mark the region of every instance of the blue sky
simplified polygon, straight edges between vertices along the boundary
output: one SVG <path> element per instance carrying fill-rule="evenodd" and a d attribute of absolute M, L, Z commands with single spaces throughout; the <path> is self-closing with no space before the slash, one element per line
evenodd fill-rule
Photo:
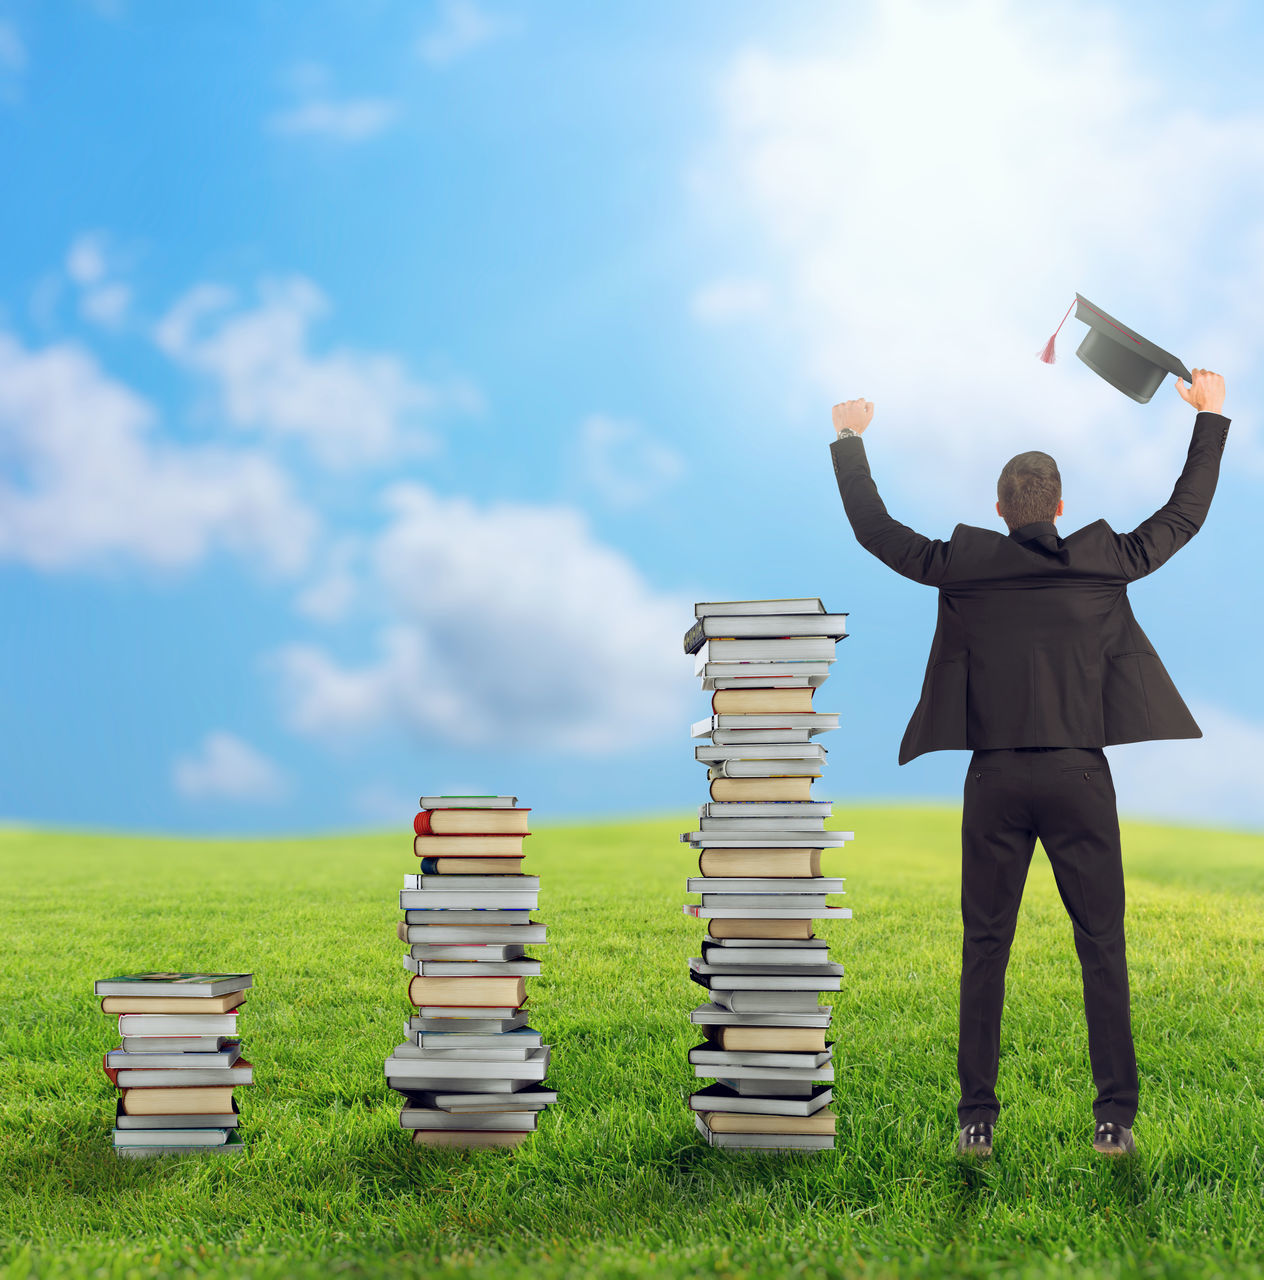
<path fill-rule="evenodd" d="M 1254 521 L 1264 450 L 1253 416 L 1264 315 L 1264 133 L 1260 12 L 1250 6 L 940 3 L 639 6 L 341 3 L 201 7 L 100 0 L 95 4 L 0 3 L 0 137 L 9 197 L 0 206 L 0 816 L 13 822 L 192 831 L 299 831 L 406 824 L 418 793 L 457 789 L 513 792 L 547 816 L 655 811 L 695 804 L 704 791 L 687 728 L 706 708 L 678 644 L 697 599 L 810 594 L 849 614 L 852 631 L 819 705 L 843 712 L 823 793 L 839 800 L 958 798 L 966 756 L 947 752 L 895 764 L 932 635 L 936 593 L 896 577 L 853 544 L 829 467 L 829 405 L 860 394 L 876 401 L 867 454 L 892 514 L 933 537 L 961 521 L 995 528 L 995 474 L 1014 452 L 1043 447 L 1061 463 L 1068 532 L 1101 516 L 1128 530 L 1165 501 L 1182 463 L 1193 416 L 1168 385 L 1145 407 L 1125 400 L 1072 358 L 1081 325 L 1067 321 L 1053 367 L 1034 359 L 1077 290 L 1186 360 L 1224 372 L 1232 425 L 1212 516 L 1185 552 L 1130 592 L 1136 613 L 1205 731 L 1203 740 L 1108 749 L 1124 814 L 1261 827 L 1264 694 L 1254 654 L 1262 610 Z"/>

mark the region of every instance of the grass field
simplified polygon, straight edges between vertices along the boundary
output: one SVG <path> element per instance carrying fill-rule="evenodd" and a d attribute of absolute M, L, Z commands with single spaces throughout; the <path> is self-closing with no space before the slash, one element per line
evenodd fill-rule
<path fill-rule="evenodd" d="M 685 1053 L 696 1040 L 686 1016 L 700 992 L 684 975 L 702 926 L 679 913 L 690 858 L 676 839 L 686 818 L 542 830 L 529 843 L 550 935 L 542 977 L 528 980 L 534 1023 L 554 1047 L 549 1079 L 561 1093 L 536 1136 L 518 1153 L 427 1151 L 408 1146 L 381 1069 L 407 1015 L 394 894 L 412 861 L 408 834 L 244 843 L 0 831 L 5 945 L 0 1156 L 0 1260 L 7 1276 L 381 1276 L 424 1272 L 428 1277 L 871 1276 L 1203 1276 L 1264 1275 L 1264 836 L 1124 823 L 1134 1024 L 1142 1082 L 1138 1161 L 1110 1164 L 1091 1152 L 1090 1080 L 1077 963 L 1046 860 L 1037 849 L 1011 962 L 999 1092 L 1004 1106 L 990 1168 L 964 1169 L 954 1158 L 959 809 L 845 807 L 858 839 L 825 867 L 847 877 L 855 920 L 830 927 L 832 950 L 848 969 L 834 1012 L 838 1151 L 810 1156 L 727 1155 L 699 1143 L 683 1098 L 695 1086 Z M 246 1157 L 120 1161 L 109 1147 L 114 1100 L 98 1062 L 117 1034 L 91 993 L 94 977 L 158 967 L 253 970 L 256 985 L 240 1020 L 258 1084 L 242 1092 Z"/>

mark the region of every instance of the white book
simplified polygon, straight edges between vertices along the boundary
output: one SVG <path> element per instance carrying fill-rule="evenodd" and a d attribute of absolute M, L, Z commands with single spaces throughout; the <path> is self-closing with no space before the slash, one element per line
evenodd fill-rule
<path fill-rule="evenodd" d="M 186 1070 L 202 1068 L 211 1070 L 233 1066 L 241 1056 L 240 1042 L 232 1041 L 220 1049 L 212 1051 L 147 1051 L 135 1052 L 120 1048 L 106 1053 L 106 1065 L 112 1068 L 143 1069 L 169 1069 Z"/>
<path fill-rule="evenodd" d="M 494 795 L 451 795 L 429 796 L 422 795 L 419 801 L 419 808 L 428 810 L 450 808 L 473 808 L 477 809 L 514 808 L 517 803 L 517 797 Z"/>
<path fill-rule="evenodd" d="M 546 927 L 543 923 L 535 922 L 529 924 L 484 926 L 470 925 L 406 924 L 407 941 L 412 944 L 443 945 L 500 945 L 520 949 L 529 944 L 546 944 Z"/>
<path fill-rule="evenodd" d="M 680 834 L 681 841 L 704 847 L 774 847 L 819 848 L 838 847 L 855 838 L 853 831 L 827 831 L 807 833 L 800 832 L 747 834 L 732 834 L 698 830 Z"/>
<path fill-rule="evenodd" d="M 822 768 L 828 763 L 824 760 L 775 759 L 752 758 L 728 759 L 711 764 L 708 773 L 710 781 L 720 777 L 751 778 L 790 777 L 820 777 Z"/>
<path fill-rule="evenodd" d="M 468 1048 L 473 1049 L 496 1049 L 509 1045 L 525 1048 L 539 1047 L 542 1042 L 541 1032 L 525 1026 L 505 1033 L 488 1033 L 484 1034 L 423 1031 L 418 1031 L 415 1036 L 418 1046 L 426 1049 L 443 1050 Z"/>
<path fill-rule="evenodd" d="M 117 1088 L 200 1086 L 230 1086 L 247 1085 L 253 1082 L 253 1066 L 239 1062 L 236 1066 L 210 1068 L 148 1069 L 120 1069 L 117 1073 Z"/>
<path fill-rule="evenodd" d="M 807 1097 L 750 1096 L 741 1094 L 724 1084 L 716 1083 L 694 1092 L 689 1099 L 689 1105 L 694 1111 L 727 1112 L 773 1115 L 804 1116 L 813 1114 L 829 1105 L 832 1100 L 832 1086 L 826 1085 L 817 1086 Z"/>
<path fill-rule="evenodd" d="M 726 919 L 739 918 L 762 919 L 784 918 L 793 919 L 850 919 L 852 914 L 851 908 L 828 907 L 813 909 L 783 908 L 768 909 L 717 907 L 695 904 L 683 904 L 683 914 L 699 918 Z"/>
<path fill-rule="evenodd" d="M 759 744 L 748 750 L 740 745 L 727 747 L 710 744 L 695 745 L 695 758 L 701 762 L 716 763 L 734 759 L 799 760 L 809 760 L 823 764 L 829 751 L 823 744 L 813 742 L 791 743 L 769 743 Z"/>
<path fill-rule="evenodd" d="M 703 819 L 762 819 L 805 818 L 822 820 L 832 815 L 832 801 L 824 799 L 803 801 L 710 801 L 699 805 L 699 817 Z"/>
<path fill-rule="evenodd" d="M 252 974 L 186 974 L 170 972 L 156 972 L 123 976 L 94 982 L 94 993 L 99 996 L 172 997 L 211 997 L 249 989 L 252 985 Z"/>
<path fill-rule="evenodd" d="M 810 1084 L 817 1082 L 831 1082 L 835 1079 L 832 1061 L 819 1066 L 808 1068 L 782 1068 L 727 1065 L 722 1068 L 724 1079 L 760 1079 L 776 1086 L 787 1083 Z M 717 1078 L 717 1070 L 698 1065 L 694 1067 L 695 1078 Z"/>
<path fill-rule="evenodd" d="M 839 712 L 812 712 L 767 714 L 745 713 L 714 713 L 694 723 L 691 727 L 691 736 L 700 737 L 724 730 L 747 732 L 760 731 L 804 730 L 813 735 L 839 728 Z"/>
<path fill-rule="evenodd" d="M 773 947 L 721 948 L 709 946 L 704 942 L 702 949 L 702 963 L 721 968 L 736 965 L 759 968 L 776 967 L 812 968 L 823 963 L 828 953 L 826 948 L 809 951 L 804 951 Z"/>
<path fill-rule="evenodd" d="M 817 894 L 843 893 L 844 878 L 839 877 L 810 877 L 794 878 L 695 876 L 687 878 L 687 891 L 697 893 L 742 893 L 771 894 L 813 892 Z"/>
<path fill-rule="evenodd" d="M 534 1131 L 537 1126 L 538 1111 L 523 1109 L 461 1113 L 438 1109 L 405 1106 L 400 1113 L 401 1128 L 415 1130 L 503 1131 Z"/>
<path fill-rule="evenodd" d="M 711 1002 L 735 1013 L 818 1013 L 820 1009 L 816 992 L 786 991 L 760 991 L 745 989 L 741 990 L 711 990 Z"/>
<path fill-rule="evenodd" d="M 431 903 L 427 908 L 418 907 L 405 909 L 405 922 L 409 925 L 437 925 L 446 927 L 468 925 L 483 927 L 521 925 L 531 924 L 530 908 L 498 909 L 467 909 L 443 908 Z"/>
<path fill-rule="evenodd" d="M 481 892 L 467 890 L 457 891 L 445 891 L 436 889 L 414 890 L 400 890 L 399 904 L 402 909 L 429 909 L 445 907 L 465 911 L 485 909 L 535 908 L 538 904 L 538 890 Z"/>
<path fill-rule="evenodd" d="M 525 947 L 520 944 L 497 945 L 475 942 L 462 944 L 444 944 L 418 943 L 410 945 L 410 953 L 415 959 L 436 961 L 445 960 L 469 962 L 508 961 L 519 959 L 525 955 Z"/>
<path fill-rule="evenodd" d="M 806 728 L 768 728 L 764 729 L 748 728 L 726 728 L 712 730 L 696 736 L 708 737 L 713 746 L 738 746 L 750 750 L 753 744 L 811 746 L 814 731 Z"/>
<path fill-rule="evenodd" d="M 707 935 L 702 940 L 703 947 L 726 949 L 733 948 L 776 948 L 780 950 L 826 953 L 828 946 L 827 939 L 817 936 L 806 939 L 764 938 L 717 938 Z"/>
<path fill-rule="evenodd" d="M 506 961 L 447 961 L 422 960 L 407 954 L 401 957 L 404 969 L 412 974 L 433 977 L 538 976 L 541 972 L 541 962 L 537 959 L 528 958 Z"/>
<path fill-rule="evenodd" d="M 529 1015 L 525 1007 L 514 1008 L 511 1016 L 500 1018 L 485 1017 L 481 1013 L 472 1017 L 427 1017 L 413 1016 L 405 1022 L 405 1035 L 451 1033 L 465 1035 L 500 1035 L 526 1027 Z"/>
<path fill-rule="evenodd" d="M 786 976 L 754 973 L 715 973 L 699 975 L 705 978 L 706 988 L 713 993 L 734 990 L 749 992 L 761 991 L 778 993 L 836 991 L 841 990 L 841 978 L 834 976 L 816 976 L 795 974 Z"/>
<path fill-rule="evenodd" d="M 699 830 L 719 834 L 759 834 L 763 832 L 778 833 L 818 833 L 824 831 L 825 818 L 780 816 L 763 818 L 718 818 L 702 817 L 698 819 Z"/>
<path fill-rule="evenodd" d="M 708 1002 L 696 1007 L 690 1014 L 690 1020 L 696 1025 L 711 1026 L 764 1026 L 828 1028 L 832 1015 L 832 1005 L 815 1005 L 811 1011 L 793 1013 L 784 1011 L 752 1013 L 733 1011 L 718 1003 Z"/>
<path fill-rule="evenodd" d="M 539 877 L 534 875 L 516 874 L 470 874 L 440 873 L 436 874 L 416 873 L 405 873 L 403 887 L 407 890 L 437 889 L 451 891 L 492 892 L 534 890 L 539 890 Z"/>
<path fill-rule="evenodd" d="M 189 1036 L 123 1036 L 122 1041 L 122 1051 L 127 1054 L 180 1053 L 213 1053 L 223 1048 L 228 1041 L 227 1037 L 220 1035 L 193 1035 Z"/>
<path fill-rule="evenodd" d="M 819 1052 L 732 1051 L 716 1049 L 705 1043 L 689 1050 L 688 1060 L 694 1065 L 733 1066 L 762 1066 L 805 1070 L 817 1068 L 831 1061 L 832 1043 L 827 1043 L 827 1050 Z"/>
<path fill-rule="evenodd" d="M 493 1098 L 477 1092 L 463 1091 L 439 1091 L 423 1090 L 415 1094 L 418 1101 L 423 1105 L 456 1112 L 482 1111 L 492 1106 L 502 1109 L 516 1109 L 541 1110 L 557 1101 L 556 1091 L 537 1085 L 526 1084 L 509 1094 L 503 1094 Z"/>
<path fill-rule="evenodd" d="M 812 676 L 784 676 L 752 678 L 748 677 L 704 677 L 699 684 L 703 691 L 719 691 L 731 689 L 756 688 L 815 688 L 824 684 L 827 675 L 814 675 Z M 742 664 L 708 664 L 710 669 L 720 665 L 735 666 Z"/>
<path fill-rule="evenodd" d="M 815 597 L 798 598 L 713 602 L 695 604 L 695 618 L 717 616 L 759 616 L 783 614 L 788 615 L 809 614 L 824 615 L 826 611 L 821 600 Z"/>
<path fill-rule="evenodd" d="M 710 1146 L 739 1150 L 784 1151 L 804 1151 L 833 1150 L 835 1145 L 834 1135 L 712 1132 L 701 1112 L 695 1114 L 695 1127 Z"/>
<path fill-rule="evenodd" d="M 770 1080 L 757 1077 L 739 1079 L 716 1075 L 716 1084 L 721 1084 L 743 1097 L 789 1097 L 807 1099 L 812 1097 L 818 1086 L 809 1081 L 798 1082 Z"/>
<path fill-rule="evenodd" d="M 835 661 L 835 640 L 825 636 L 760 638 L 720 638 L 707 640 L 695 653 L 695 674 L 699 674 L 707 663 L 718 662 Z"/>
<path fill-rule="evenodd" d="M 123 1036 L 135 1036 L 234 1035 L 237 1028 L 237 1015 L 234 1011 L 222 1014 L 205 1014 L 183 1013 L 178 1014 L 144 1013 L 119 1014 L 118 1019 L 119 1034 Z"/>
<path fill-rule="evenodd" d="M 686 636 L 686 652 L 693 652 L 708 639 L 774 639 L 782 642 L 789 637 L 823 637 L 836 640 L 846 635 L 846 613 L 824 613 L 814 614 L 793 613 L 782 615 L 732 615 L 699 617 Z"/>
<path fill-rule="evenodd" d="M 429 1005 L 417 1007 L 417 1016 L 429 1020 L 446 1020 L 465 1018 L 482 1020 L 495 1019 L 509 1019 L 520 1011 L 521 1006 L 463 1006 Z"/>
<path fill-rule="evenodd" d="M 432 1061 L 456 1060 L 464 1062 L 478 1061 L 486 1064 L 495 1062 L 526 1061 L 539 1045 L 514 1046 L 510 1045 L 487 1048 L 438 1049 L 421 1046 L 414 1040 L 396 1047 L 393 1055 L 398 1058 L 414 1058 Z"/>
<path fill-rule="evenodd" d="M 405 1095 L 412 1095 L 424 1090 L 435 1091 L 465 1091 L 483 1094 L 511 1094 L 526 1087 L 531 1081 L 502 1077 L 452 1077 L 432 1078 L 417 1076 L 395 1076 L 387 1075 L 387 1086 Z"/>
<path fill-rule="evenodd" d="M 765 679 L 778 680 L 789 678 L 819 680 L 827 679 L 835 658 L 801 661 L 698 661 L 696 655 L 694 675 L 704 681 L 716 679 L 736 679 L 744 683 L 739 687 L 754 687 Z"/>
<path fill-rule="evenodd" d="M 787 892 L 762 894 L 758 893 L 716 893 L 702 892 L 700 905 L 705 908 L 729 908 L 740 909 L 751 908 L 756 910 L 789 908 L 795 910 L 813 910 L 824 909 L 828 906 L 825 894 L 799 894 Z"/>
<path fill-rule="evenodd" d="M 238 1155 L 245 1151 L 246 1145 L 235 1132 L 225 1142 L 211 1145 L 205 1145 L 195 1141 L 187 1143 L 160 1145 L 117 1145 L 114 1150 L 118 1156 L 130 1158 L 144 1158 L 197 1151 L 209 1154 L 229 1156 Z"/>
<path fill-rule="evenodd" d="M 186 1149 L 221 1146 L 227 1143 L 233 1130 L 225 1128 L 212 1128 L 206 1127 L 190 1128 L 186 1127 L 174 1128 L 169 1127 L 160 1129 L 115 1129 L 113 1135 L 114 1147 L 176 1147 Z M 169 1124 L 174 1117 L 165 1116 L 163 1120 Z"/>

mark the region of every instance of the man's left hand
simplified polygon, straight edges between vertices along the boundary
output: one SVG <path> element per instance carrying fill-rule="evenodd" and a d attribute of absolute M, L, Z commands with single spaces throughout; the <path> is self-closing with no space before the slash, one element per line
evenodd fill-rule
<path fill-rule="evenodd" d="M 873 402 L 862 399 L 854 399 L 834 405 L 832 411 L 833 425 L 836 433 L 844 428 L 851 428 L 861 435 L 872 419 L 874 410 Z"/>

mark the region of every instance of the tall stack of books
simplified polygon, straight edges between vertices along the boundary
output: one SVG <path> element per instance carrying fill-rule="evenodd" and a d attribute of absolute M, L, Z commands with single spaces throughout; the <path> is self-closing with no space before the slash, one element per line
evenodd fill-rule
<path fill-rule="evenodd" d="M 197 1150 L 228 1154 L 244 1150 L 238 1133 L 239 1111 L 233 1092 L 237 1086 L 253 1084 L 253 1066 L 242 1058 L 236 1018 L 252 980 L 251 974 L 149 972 L 99 980 L 93 985 L 104 1013 L 118 1015 L 120 1045 L 104 1055 L 103 1066 L 109 1082 L 120 1090 L 113 1137 L 119 1155 L 136 1157 Z"/>
<path fill-rule="evenodd" d="M 407 992 L 415 1012 L 405 1024 L 406 1039 L 384 1063 L 388 1085 L 405 1096 L 399 1122 L 421 1146 L 517 1147 L 537 1128 L 538 1114 L 558 1097 L 544 1082 L 551 1050 L 527 1022 L 525 977 L 540 974 L 540 961 L 526 955 L 526 946 L 545 943 L 545 925 L 530 918 L 538 904 L 539 878 L 521 872 L 530 810 L 517 807 L 516 796 L 423 796 L 414 823 L 414 848 L 420 872 L 406 875 L 399 903 L 404 912 L 397 935 L 409 948 L 402 961 L 411 978 Z"/>
<path fill-rule="evenodd" d="M 832 1008 L 819 1005 L 819 992 L 840 990 L 843 967 L 829 959 L 827 942 L 815 934 L 813 920 L 850 918 L 850 909 L 827 905 L 827 895 L 842 893 L 842 878 L 821 875 L 822 852 L 854 838 L 851 832 L 824 831 L 832 803 L 811 798 L 810 789 L 827 761 L 819 734 L 838 727 L 838 713 L 813 710 L 813 694 L 828 676 L 837 641 L 846 635 L 845 614 L 828 614 L 818 598 L 701 603 L 683 644 L 712 700 L 712 714 L 692 726 L 696 758 L 708 766 L 710 801 L 700 807 L 698 829 L 680 836 L 698 855 L 698 876 L 687 879 L 689 893 L 701 893 L 701 904 L 685 904 L 685 914 L 709 920 L 699 957 L 690 960 L 690 976 L 711 998 L 690 1014 L 707 1038 L 688 1055 L 698 1077 L 716 1080 L 689 1097 L 698 1131 L 715 1147 L 787 1151 L 834 1148 L 832 1042 L 825 1040 Z"/>

